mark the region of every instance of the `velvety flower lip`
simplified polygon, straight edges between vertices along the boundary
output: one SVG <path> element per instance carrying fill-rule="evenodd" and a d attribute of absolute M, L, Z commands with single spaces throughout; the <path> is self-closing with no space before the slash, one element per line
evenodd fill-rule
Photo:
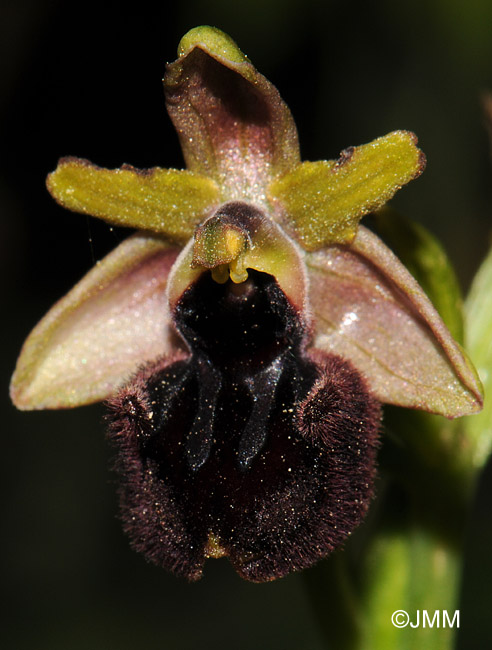
<path fill-rule="evenodd" d="M 122 521 L 133 547 L 157 564 L 191 580 L 200 579 L 206 557 L 228 556 L 241 577 L 260 583 L 309 566 L 341 544 L 364 516 L 371 499 L 380 411 L 358 371 L 338 356 L 306 352 L 307 336 L 301 320 L 272 276 L 252 270 L 247 282 L 238 285 L 220 284 L 204 273 L 184 293 L 175 310 L 175 323 L 190 346 L 190 356 L 175 361 L 164 357 L 145 368 L 110 401 L 110 438 L 117 452 L 116 466 L 121 478 Z"/>
<path fill-rule="evenodd" d="M 426 162 L 413 133 L 397 130 L 362 146 L 348 148 L 334 161 L 301 162 L 295 124 L 281 97 L 228 36 L 213 27 L 197 27 L 184 36 L 164 78 L 167 109 L 180 137 L 187 169 L 103 169 L 83 159 L 64 157 L 46 181 L 49 192 L 66 208 L 139 230 L 99 263 L 37 324 L 23 346 L 11 384 L 11 398 L 19 409 L 66 408 L 106 399 L 109 405 L 109 436 L 117 453 L 115 466 L 121 477 L 121 516 L 133 546 L 150 560 L 192 580 L 200 578 L 205 558 L 227 555 L 240 575 L 254 581 L 270 580 L 310 565 L 340 545 L 364 517 L 372 496 L 381 402 L 422 409 L 451 418 L 480 411 L 483 395 L 476 372 L 415 280 L 384 243 L 358 223 L 363 216 L 382 207 L 399 189 L 422 172 Z"/>

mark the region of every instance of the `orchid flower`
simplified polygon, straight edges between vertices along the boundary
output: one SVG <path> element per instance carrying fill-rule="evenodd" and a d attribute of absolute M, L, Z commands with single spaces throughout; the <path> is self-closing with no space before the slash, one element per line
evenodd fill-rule
<path fill-rule="evenodd" d="M 200 578 L 207 557 L 227 556 L 241 576 L 254 581 L 271 580 L 311 565 L 341 545 L 364 517 L 372 497 L 382 402 L 419 409 L 453 418 L 478 411 L 482 403 L 481 386 L 474 369 L 415 280 L 382 241 L 359 223 L 363 216 L 382 207 L 402 186 L 422 173 L 426 161 L 412 132 L 396 131 L 360 147 L 349 147 L 334 161 L 301 162 L 295 124 L 277 90 L 255 68 L 229 37 L 213 27 L 198 27 L 184 36 L 164 78 L 167 107 L 181 142 L 187 169 L 102 169 L 83 159 L 63 158 L 46 183 L 53 197 L 68 209 L 102 218 L 108 223 L 138 229 L 86 275 L 35 327 L 22 349 L 11 384 L 11 397 L 19 409 L 67 408 L 107 399 L 110 437 L 116 451 L 116 468 L 120 475 L 122 520 L 133 546 L 152 561 L 191 580 Z"/>

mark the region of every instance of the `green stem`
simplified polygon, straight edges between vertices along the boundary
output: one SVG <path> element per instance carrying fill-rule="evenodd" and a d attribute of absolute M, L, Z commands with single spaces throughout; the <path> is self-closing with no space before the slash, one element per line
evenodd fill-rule
<path fill-rule="evenodd" d="M 360 647 L 359 642 L 361 637 L 362 619 L 361 613 L 353 592 L 353 586 L 347 571 L 346 558 L 343 552 L 336 552 L 333 556 L 321 562 L 315 567 L 304 572 L 308 594 L 314 614 L 318 622 L 327 649 L 332 650 L 342 649 L 352 650 Z"/>

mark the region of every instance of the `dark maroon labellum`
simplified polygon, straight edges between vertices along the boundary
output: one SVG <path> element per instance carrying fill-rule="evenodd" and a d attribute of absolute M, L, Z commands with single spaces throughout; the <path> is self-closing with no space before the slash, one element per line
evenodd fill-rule
<path fill-rule="evenodd" d="M 175 309 L 175 325 L 189 346 L 191 355 L 170 362 L 168 358 L 143 368 L 110 403 L 110 438 L 116 449 L 116 469 L 120 475 L 122 519 L 133 546 L 153 562 L 193 581 L 201 576 L 205 558 L 227 555 L 240 575 L 252 581 L 268 581 L 309 566 L 339 546 L 363 518 L 371 498 L 380 414 L 378 403 L 370 396 L 359 373 L 341 358 L 307 350 L 304 324 L 272 276 L 249 270 L 249 279 L 240 285 L 215 283 L 208 271 L 186 290 Z"/>

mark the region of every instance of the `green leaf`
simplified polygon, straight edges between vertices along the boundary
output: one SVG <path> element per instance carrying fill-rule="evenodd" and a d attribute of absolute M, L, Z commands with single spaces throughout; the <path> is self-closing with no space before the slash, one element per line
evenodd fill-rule
<path fill-rule="evenodd" d="M 401 488 L 393 483 L 380 487 L 380 493 L 369 514 L 368 520 L 356 531 L 346 545 L 343 553 L 335 553 L 305 574 L 309 594 L 328 649 L 340 650 L 452 650 L 455 630 L 442 625 L 442 611 L 446 610 L 451 618 L 457 606 L 457 593 L 460 571 L 460 547 L 433 531 L 411 500 L 402 493 Z M 399 609 L 408 613 L 411 622 L 415 623 L 417 614 L 427 610 L 431 618 L 438 609 L 440 613 L 440 626 L 399 627 L 392 625 L 392 616 Z M 434 511 L 432 516 L 439 517 L 439 513 Z"/>
<path fill-rule="evenodd" d="M 486 397 L 482 412 L 473 417 L 467 418 L 464 424 L 467 433 L 473 444 L 473 458 L 476 467 L 482 467 L 486 462 L 491 452 L 492 444 L 492 300 L 492 249 L 476 275 L 465 304 L 465 326 L 466 337 L 465 342 L 470 354 L 476 365 L 480 377 L 484 386 Z"/>
<path fill-rule="evenodd" d="M 463 344 L 463 302 L 459 285 L 454 269 L 441 244 L 428 230 L 421 225 L 409 219 L 403 217 L 386 205 L 372 216 L 376 231 L 397 256 L 415 278 L 435 307 L 456 341 Z"/>
<path fill-rule="evenodd" d="M 432 533 L 428 528 L 421 525 L 410 511 L 402 516 L 402 504 L 394 500 L 392 512 L 386 500 L 386 519 L 382 522 L 377 535 L 373 536 L 359 567 L 359 585 L 364 622 L 359 648 L 365 650 L 436 650 L 452 650 L 454 630 L 440 623 L 431 628 L 423 625 L 422 616 L 425 609 L 432 618 L 437 610 L 441 618 L 444 609 L 451 616 L 457 606 L 457 590 L 459 578 L 459 554 L 456 548 Z M 414 627 L 410 625 L 400 628 L 392 624 L 392 616 L 396 610 L 402 610 L 409 615 L 410 622 L 416 625 L 418 612 L 420 612 L 420 625 Z"/>

